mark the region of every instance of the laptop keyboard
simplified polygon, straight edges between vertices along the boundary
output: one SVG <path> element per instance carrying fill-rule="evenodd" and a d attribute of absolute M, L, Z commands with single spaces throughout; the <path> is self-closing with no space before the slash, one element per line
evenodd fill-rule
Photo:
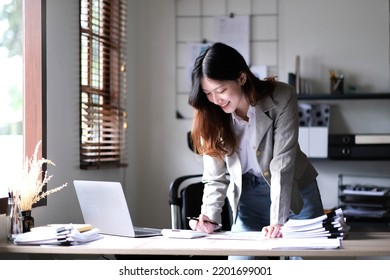
<path fill-rule="evenodd" d="M 135 233 L 138 235 L 142 235 L 152 233 L 149 231 L 136 230 Z"/>
<path fill-rule="evenodd" d="M 142 235 L 155 234 L 159 234 L 161 233 L 160 230 L 155 229 L 157 230 L 149 229 L 151 230 L 143 229 L 135 229 L 134 231 L 136 235 Z"/>

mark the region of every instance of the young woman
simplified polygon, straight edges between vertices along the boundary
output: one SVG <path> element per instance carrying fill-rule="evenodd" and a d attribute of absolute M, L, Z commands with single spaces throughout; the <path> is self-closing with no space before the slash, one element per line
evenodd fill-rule
<path fill-rule="evenodd" d="M 233 214 L 233 222 L 232 231 L 263 231 L 266 236 L 272 238 L 281 237 L 280 227 L 290 218 L 306 219 L 323 215 L 323 208 L 316 178 L 318 174 L 306 156 L 300 149 L 298 142 L 298 114 L 297 95 L 293 87 L 272 78 L 260 80 L 252 73 L 241 54 L 231 47 L 221 43 L 215 43 L 200 54 L 196 60 L 192 74 L 192 90 L 188 103 L 195 108 L 195 112 L 191 134 L 195 151 L 202 155 L 204 167 L 203 180 L 205 187 L 201 214 L 198 220 L 190 220 L 192 230 L 203 231 L 210 233 L 216 230 L 221 221 L 221 210 L 226 196 L 228 197 Z"/>

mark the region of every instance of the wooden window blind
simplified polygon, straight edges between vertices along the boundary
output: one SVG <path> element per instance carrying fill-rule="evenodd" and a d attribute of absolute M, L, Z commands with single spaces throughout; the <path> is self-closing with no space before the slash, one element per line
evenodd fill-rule
<path fill-rule="evenodd" d="M 80 125 L 81 134 L 80 145 L 80 168 L 85 169 L 93 169 L 105 167 L 118 167 L 127 165 L 126 146 L 127 115 L 126 110 L 126 0 L 80 0 L 80 35 L 81 55 L 80 59 L 81 75 L 81 96 L 80 108 L 81 112 Z"/>

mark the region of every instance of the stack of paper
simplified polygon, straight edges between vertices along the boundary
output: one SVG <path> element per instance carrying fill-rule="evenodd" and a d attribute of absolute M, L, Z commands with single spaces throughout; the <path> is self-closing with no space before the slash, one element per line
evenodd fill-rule
<path fill-rule="evenodd" d="M 333 238 L 344 239 L 347 235 L 349 231 L 350 227 L 346 224 L 346 220 L 342 211 L 341 208 L 313 219 L 304 219 L 300 220 L 296 219 L 291 219 L 285 223 L 281 230 L 284 238 Z"/>
<path fill-rule="evenodd" d="M 30 232 L 19 234 L 14 236 L 14 244 L 21 245 L 75 245 L 93 241 L 103 238 L 100 234 L 99 229 L 94 228 L 90 225 L 78 224 L 57 224 L 55 225 L 51 225 L 39 227 L 32 228 Z"/>
<path fill-rule="evenodd" d="M 216 232 L 208 235 L 204 238 L 211 240 L 233 240 L 254 241 L 254 243 L 246 243 L 249 247 L 253 247 L 260 248 L 265 250 L 276 249 L 297 249 L 301 250 L 310 249 L 333 249 L 340 248 L 342 240 L 335 238 L 330 239 L 330 238 L 272 238 L 265 237 L 264 232 L 260 231 L 234 232 L 228 231 L 224 231 L 220 232 Z M 236 247 L 242 249 L 243 243 L 233 243 L 238 245 Z M 224 243 L 221 243 L 221 246 L 224 246 Z"/>

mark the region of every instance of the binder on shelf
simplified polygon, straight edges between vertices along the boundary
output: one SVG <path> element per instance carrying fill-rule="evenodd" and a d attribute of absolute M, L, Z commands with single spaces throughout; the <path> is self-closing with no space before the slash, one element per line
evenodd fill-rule
<path fill-rule="evenodd" d="M 364 134 L 358 135 L 360 134 L 356 135 L 355 136 L 355 142 L 357 145 L 364 144 L 390 144 L 390 134 Z"/>
<path fill-rule="evenodd" d="M 370 159 L 377 160 L 390 160 L 390 144 L 375 144 L 369 145 L 363 144 L 365 145 L 329 145 L 328 150 L 328 157 L 332 159 L 347 159 L 366 160 Z"/>
<path fill-rule="evenodd" d="M 332 145 L 336 146 L 343 145 L 354 145 L 355 143 L 355 135 L 351 134 L 329 134 L 328 138 L 328 142 L 330 146 Z"/>
<path fill-rule="evenodd" d="M 390 134 L 355 134 L 331 134 L 330 133 L 328 143 L 329 141 L 329 145 L 385 145 L 389 144 L 390 146 Z"/>

